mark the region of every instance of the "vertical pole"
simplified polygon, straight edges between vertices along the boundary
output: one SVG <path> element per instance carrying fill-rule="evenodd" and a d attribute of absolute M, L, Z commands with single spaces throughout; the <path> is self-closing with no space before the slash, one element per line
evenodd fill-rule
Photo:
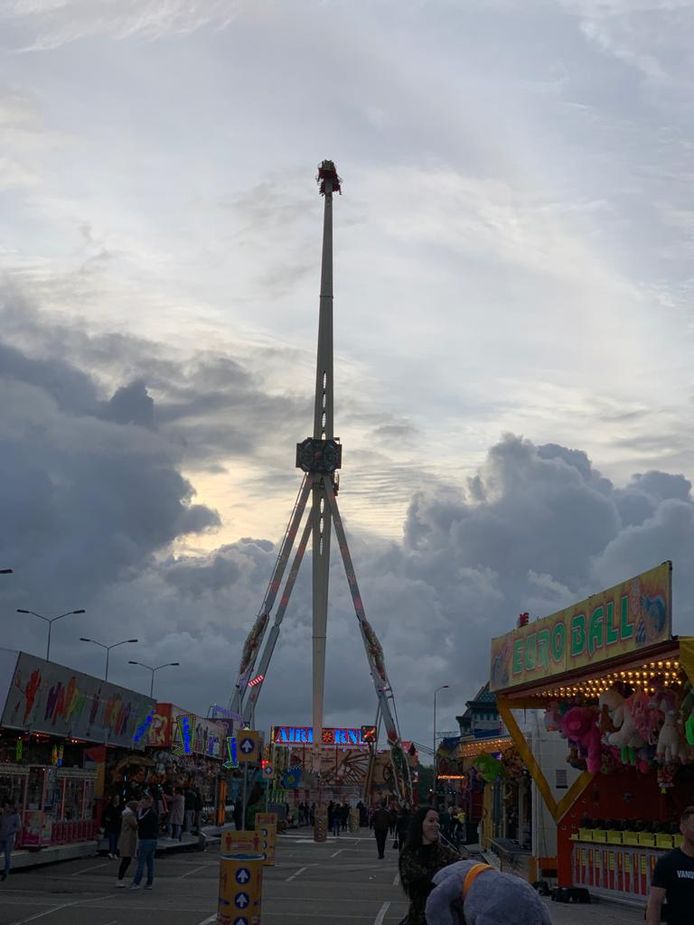
<path fill-rule="evenodd" d="M 48 637 L 47 641 L 46 660 L 49 661 L 50 659 L 50 652 L 51 638 L 52 620 L 48 620 Z"/>
<path fill-rule="evenodd" d="M 436 726 L 437 718 L 436 701 L 438 689 L 434 693 L 433 726 L 433 804 L 436 809 L 438 804 L 437 785 L 437 763 L 436 740 Z"/>
<path fill-rule="evenodd" d="M 153 695 L 154 679 L 155 669 L 151 669 L 151 675 L 150 694 L 150 698 L 153 699 Z"/>
<path fill-rule="evenodd" d="M 313 636 L 313 715 L 314 759 L 320 754 L 323 723 L 325 667 L 331 528 L 331 512 L 326 500 L 324 479 L 329 477 L 315 473 L 313 484 L 312 512 L 313 534 L 312 556 Z M 333 439 L 333 275 L 332 252 L 332 211 L 333 179 L 327 178 L 324 183 L 324 215 L 316 383 L 314 414 L 314 439 Z"/>
<path fill-rule="evenodd" d="M 241 828 L 243 832 L 246 830 L 246 820 L 247 798 L 247 772 L 248 764 L 246 761 L 244 764 L 242 797 L 242 824 Z"/>
<path fill-rule="evenodd" d="M 106 647 L 106 659 L 105 680 L 108 681 L 109 665 L 110 647 Z"/>

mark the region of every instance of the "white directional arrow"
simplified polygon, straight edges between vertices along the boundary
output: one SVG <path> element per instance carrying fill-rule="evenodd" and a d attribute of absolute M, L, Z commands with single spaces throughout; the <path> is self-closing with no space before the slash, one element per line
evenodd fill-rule
<path fill-rule="evenodd" d="M 250 879 L 250 875 L 249 871 L 245 868 L 240 868 L 236 874 L 236 881 L 241 884 L 246 883 Z"/>
<path fill-rule="evenodd" d="M 244 917 L 240 917 L 235 920 L 234 925 L 248 925 L 248 920 Z"/>
<path fill-rule="evenodd" d="M 239 893 L 235 899 L 235 905 L 239 908 L 244 909 L 249 903 L 249 899 L 248 894 L 244 893 Z"/>
<path fill-rule="evenodd" d="M 247 738 L 242 741 L 240 747 L 242 751 L 246 754 L 251 753 L 254 749 L 254 743 L 252 739 Z"/>

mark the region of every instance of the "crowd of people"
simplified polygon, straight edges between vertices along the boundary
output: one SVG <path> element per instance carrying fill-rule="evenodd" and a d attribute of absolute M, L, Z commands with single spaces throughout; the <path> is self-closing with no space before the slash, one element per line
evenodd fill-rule
<path fill-rule="evenodd" d="M 164 835 L 181 842 L 184 833 L 198 834 L 203 806 L 203 801 L 199 789 L 191 782 L 180 786 L 153 776 L 145 785 L 141 780 L 119 785 L 118 792 L 112 794 L 104 808 L 102 821 L 105 836 L 108 842 L 108 858 L 120 861 L 117 874 L 116 887 L 125 887 L 125 876 L 132 860 L 136 857 L 137 863 L 130 889 L 139 889 L 146 868 L 147 877 L 144 889 L 151 889 L 154 877 L 154 859 L 158 839 Z"/>

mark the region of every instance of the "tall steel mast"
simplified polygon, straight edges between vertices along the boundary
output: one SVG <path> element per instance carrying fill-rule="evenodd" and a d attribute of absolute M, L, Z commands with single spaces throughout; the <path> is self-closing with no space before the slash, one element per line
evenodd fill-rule
<path fill-rule="evenodd" d="M 333 162 L 325 159 L 320 165 L 317 178 L 324 206 L 318 341 L 313 435 L 297 445 L 295 465 L 305 473 L 262 605 L 245 644 L 231 707 L 248 722 L 253 722 L 255 709 L 278 638 L 280 629 L 308 542 L 312 538 L 313 618 L 313 745 L 319 750 L 322 742 L 331 534 L 334 528 L 391 751 L 396 793 L 411 801 L 412 789 L 408 764 L 402 749 L 392 690 L 386 672 L 382 648 L 366 617 L 337 502 L 342 449 L 333 429 L 333 241 L 332 215 L 333 194 L 341 191 L 341 182 Z M 255 664 L 261 649 L 271 614 L 308 502 L 309 494 L 312 498 L 310 509 L 255 676 Z"/>

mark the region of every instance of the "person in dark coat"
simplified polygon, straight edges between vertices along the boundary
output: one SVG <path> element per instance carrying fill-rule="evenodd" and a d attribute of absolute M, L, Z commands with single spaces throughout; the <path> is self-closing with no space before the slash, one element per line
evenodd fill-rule
<path fill-rule="evenodd" d="M 139 890 L 143 874 L 146 866 L 147 872 L 146 890 L 152 889 L 154 874 L 154 861 L 159 831 L 159 821 L 152 796 L 148 793 L 143 796 L 137 810 L 137 829 L 138 833 L 137 864 L 135 875 L 130 890 Z"/>
<path fill-rule="evenodd" d="M 398 814 L 396 822 L 396 834 L 399 850 L 402 852 L 408 839 L 412 816 L 408 805 L 406 803 Z"/>
<path fill-rule="evenodd" d="M 373 827 L 376 840 L 379 860 L 384 858 L 385 846 L 390 827 L 393 821 L 392 815 L 386 807 L 386 803 L 383 799 L 373 815 Z"/>
<path fill-rule="evenodd" d="M 120 797 L 116 794 L 111 796 L 103 814 L 103 820 L 104 832 L 108 840 L 108 857 L 112 859 L 116 859 L 118 855 L 118 844 L 121 828 L 121 817 L 123 809 L 120 803 Z"/>

